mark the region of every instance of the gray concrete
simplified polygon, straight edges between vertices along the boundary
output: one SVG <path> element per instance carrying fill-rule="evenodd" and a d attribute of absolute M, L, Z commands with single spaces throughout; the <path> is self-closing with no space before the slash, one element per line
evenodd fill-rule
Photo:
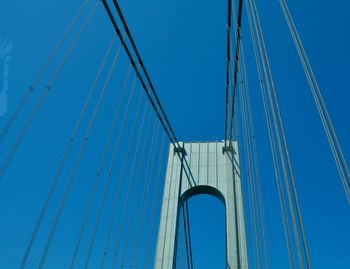
<path fill-rule="evenodd" d="M 174 148 L 170 146 L 165 183 L 158 236 L 155 260 L 154 269 L 175 269 L 175 256 L 177 224 L 179 209 L 184 201 L 193 195 L 205 193 L 215 195 L 224 202 L 226 213 L 226 232 L 227 254 L 227 268 L 234 269 L 248 269 L 244 217 L 240 176 L 238 149 L 237 143 L 233 143 L 233 159 L 232 152 L 223 153 L 224 142 L 204 142 L 202 143 L 183 143 L 187 154 L 185 157 L 189 165 L 194 179 L 189 180 L 184 172 L 181 183 L 181 194 L 179 200 L 179 195 L 181 168 L 181 159 L 176 155 L 174 155 Z"/>

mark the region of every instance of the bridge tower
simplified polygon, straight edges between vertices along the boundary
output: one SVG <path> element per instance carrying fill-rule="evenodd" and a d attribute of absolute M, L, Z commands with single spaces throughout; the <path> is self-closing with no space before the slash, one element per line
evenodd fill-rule
<path fill-rule="evenodd" d="M 179 222 L 179 214 L 181 207 L 186 200 L 195 195 L 202 194 L 208 194 L 213 195 L 220 199 L 225 205 L 226 219 L 226 254 L 227 264 L 226 268 L 235 269 L 248 269 L 245 229 L 239 162 L 238 147 L 236 142 L 232 142 L 232 147 L 225 147 L 223 142 L 199 142 L 195 143 L 180 143 L 183 148 L 174 148 L 171 144 L 169 153 L 164 190 L 162 201 L 162 205 L 158 235 L 154 269 L 176 269 L 176 260 L 177 238 Z"/>

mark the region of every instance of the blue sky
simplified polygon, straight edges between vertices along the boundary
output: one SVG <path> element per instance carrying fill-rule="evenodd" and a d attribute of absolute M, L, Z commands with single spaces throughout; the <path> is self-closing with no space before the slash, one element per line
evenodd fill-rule
<path fill-rule="evenodd" d="M 223 140 L 224 126 L 226 2 L 191 0 L 130 0 L 121 2 L 124 13 L 160 97 L 179 140 L 190 141 Z M 277 0 L 273 1 L 257 1 L 279 99 L 299 194 L 312 261 L 314 268 L 350 268 L 349 248 L 350 236 L 350 220 L 349 209 L 330 149 L 308 85 Z M 100 6 L 58 79 L 43 108 L 33 124 L 8 171 L 0 181 L 0 247 L 1 253 L 0 268 L 16 268 L 32 226 L 49 185 L 49 179 L 56 167 L 85 95 L 113 32 L 102 6 Z M 345 1 L 328 2 L 311 0 L 307 1 L 288 2 L 331 116 L 346 158 L 350 159 L 350 127 L 348 118 L 350 114 L 348 85 L 350 53 L 349 3 Z M 0 12 L 0 47 L 6 39 L 12 42 L 11 57 L 0 57 L 0 89 L 2 95 L 8 82 L 6 93 L 7 112 L 0 118 L 1 128 L 14 108 L 22 93 L 28 87 L 80 5 L 83 1 L 49 1 L 37 0 L 29 2 L 14 0 L 2 4 Z M 247 61 L 258 147 L 268 229 L 268 243 L 272 268 L 287 268 L 287 262 L 267 134 L 245 13 L 243 19 L 242 39 L 246 48 Z M 207 227 L 197 224 L 203 209 L 198 201 L 189 202 L 193 217 L 194 240 L 200 233 L 210 231 L 210 223 Z M 111 113 L 112 101 L 107 101 L 98 126 L 102 126 Z M 67 211 L 68 225 L 74 226 L 78 219 L 70 218 L 79 207 L 72 201 L 72 209 Z M 220 219 L 220 204 L 207 198 L 202 198 L 216 209 Z M 52 263 L 58 262 L 62 253 L 58 251 L 49 258 Z M 86 157 L 86 164 L 96 162 L 97 157 L 92 153 Z M 126 62 L 125 58 L 118 71 L 124 78 Z M 113 85 L 120 88 L 121 83 L 117 76 L 112 78 Z M 6 142 L 0 146 L 1 152 L 7 152 L 10 143 Z M 77 197 L 86 197 L 76 188 Z M 99 132 L 95 130 L 93 137 L 99 137 Z M 65 246 L 62 242 L 55 247 Z M 59 230 L 64 234 L 64 226 Z M 29 114 L 29 108 L 23 114 Z M 223 222 L 215 223 L 219 227 Z"/>

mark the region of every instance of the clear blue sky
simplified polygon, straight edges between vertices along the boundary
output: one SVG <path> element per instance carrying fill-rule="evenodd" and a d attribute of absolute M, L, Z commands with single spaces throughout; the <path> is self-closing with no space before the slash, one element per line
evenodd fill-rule
<path fill-rule="evenodd" d="M 179 140 L 190 141 L 222 140 L 224 130 L 226 1 L 180 0 L 129 0 L 120 2 L 139 49 Z M 285 126 L 293 166 L 295 173 L 313 267 L 321 269 L 330 268 L 345 269 L 350 268 L 350 212 L 329 146 L 308 85 L 277 0 L 271 1 L 257 1 Z M 8 269 L 16 268 L 45 195 L 51 178 L 86 92 L 113 31 L 101 5 L 58 80 L 53 90 L 3 179 L 0 182 L 0 268 Z M 15 0 L 2 3 L 0 11 L 0 46 L 7 39 L 13 43 L 6 57 L 0 57 L 0 106 L 0 127 L 6 121 L 22 93 L 28 86 L 75 13 L 82 1 L 24 1 Z M 350 158 L 349 91 L 350 34 L 349 15 L 350 4 L 346 1 L 288 1 L 289 5 L 315 73 L 348 162 Z M 271 159 L 260 94 L 257 84 L 256 75 L 246 17 L 244 12 L 242 35 L 246 50 L 259 156 L 268 231 L 268 244 L 272 269 L 287 268 L 287 261 Z M 190 204 L 191 221 L 193 233 L 194 247 L 206 253 L 208 244 L 200 244 L 199 233 L 210 233 L 215 225 L 222 228 L 223 222 L 222 205 L 213 199 L 196 197 Z M 56 246 L 62 250 L 72 234 L 66 227 L 73 226 L 78 221 L 73 217 L 78 206 L 73 204 L 67 215 L 71 222 L 59 230 L 68 237 Z M 199 226 L 201 212 L 212 212 L 222 219 L 214 224 L 208 218 L 207 225 Z M 197 254 L 194 258 L 196 268 L 214 268 L 218 262 L 212 258 L 201 267 Z M 66 254 L 56 251 L 49 260 L 59 268 L 61 260 Z M 218 250 L 223 248 L 223 235 L 218 235 L 219 240 L 212 241 Z M 10 144 L 0 145 L 1 161 Z M 92 154 L 87 159 L 92 163 L 98 158 Z M 209 203 L 203 210 L 200 199 Z M 6 102 L 7 111 L 1 112 Z M 207 243 L 215 239 L 207 237 Z"/>

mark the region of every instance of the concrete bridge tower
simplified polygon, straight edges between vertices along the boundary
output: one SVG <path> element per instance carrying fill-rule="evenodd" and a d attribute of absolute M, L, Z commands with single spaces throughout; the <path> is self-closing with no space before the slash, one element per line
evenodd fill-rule
<path fill-rule="evenodd" d="M 226 254 L 227 264 L 226 268 L 235 269 L 247 269 L 248 267 L 242 192 L 241 188 L 239 160 L 237 143 L 233 142 L 231 147 L 225 147 L 224 142 L 198 142 L 194 143 L 180 143 L 183 148 L 174 148 L 171 144 L 168 159 L 164 191 L 162 202 L 161 216 L 158 234 L 156 253 L 154 269 L 176 269 L 176 255 L 179 220 L 179 214 L 181 207 L 186 200 L 195 195 L 202 194 L 208 194 L 213 195 L 220 199 L 225 205 L 226 219 Z"/>

